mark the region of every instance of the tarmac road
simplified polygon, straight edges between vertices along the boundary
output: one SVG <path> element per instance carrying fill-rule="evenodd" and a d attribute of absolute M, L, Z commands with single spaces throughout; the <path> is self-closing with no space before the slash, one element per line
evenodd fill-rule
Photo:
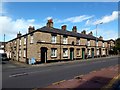
<path fill-rule="evenodd" d="M 51 84 L 52 83 L 62 80 L 67 80 L 72 78 L 78 75 L 81 75 L 86 74 L 92 71 L 96 70 L 100 70 L 101 68 L 105 68 L 111 66 L 117 65 L 120 58 L 119 56 L 119 59 L 116 55 L 116 57 L 103 58 L 96 60 L 93 59 L 91 60 L 79 62 L 80 61 L 73 61 L 71 64 L 70 62 L 62 64 L 50 65 L 45 66 L 46 64 L 42 66 L 32 67 L 28 67 L 24 68 L 22 67 L 18 68 L 16 65 L 17 68 L 12 69 L 8 69 L 4 67 L 4 69 L 2 75 L 2 84 L 3 88 L 32 88 L 45 87 Z"/>

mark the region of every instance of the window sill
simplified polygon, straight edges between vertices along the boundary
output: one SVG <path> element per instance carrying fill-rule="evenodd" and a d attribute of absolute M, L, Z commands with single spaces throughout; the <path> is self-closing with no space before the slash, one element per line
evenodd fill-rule
<path fill-rule="evenodd" d="M 57 58 L 57 56 L 51 56 L 51 58 Z"/>
<path fill-rule="evenodd" d="M 63 58 L 68 58 L 68 56 L 63 56 Z"/>

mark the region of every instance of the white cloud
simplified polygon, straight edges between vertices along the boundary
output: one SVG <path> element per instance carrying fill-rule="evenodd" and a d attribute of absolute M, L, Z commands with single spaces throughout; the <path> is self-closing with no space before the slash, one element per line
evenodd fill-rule
<path fill-rule="evenodd" d="M 4 16 L 0 16 L 0 34 L 2 37 L 3 33 L 4 35 L 5 33 L 8 38 L 8 40 L 12 39 L 12 38 L 16 37 L 16 35 L 19 31 L 23 34 L 27 33 L 28 31 L 28 27 L 30 26 L 34 26 L 36 28 L 40 28 L 40 27 L 44 25 L 42 24 L 37 24 L 35 23 L 35 19 L 30 19 L 26 20 L 22 18 L 20 19 L 14 20 L 10 17 Z"/>
<path fill-rule="evenodd" d="M 63 23 L 67 22 L 76 23 L 81 22 L 85 20 L 87 20 L 93 17 L 94 16 L 82 15 L 80 16 L 78 16 L 67 18 L 63 20 L 57 20 L 58 23 Z"/>
<path fill-rule="evenodd" d="M 113 21 L 117 19 L 118 17 L 118 11 L 113 11 L 111 15 L 107 15 L 103 17 L 102 18 L 97 20 L 93 23 L 94 25 L 102 22 L 104 23 L 108 23 Z"/>
<path fill-rule="evenodd" d="M 53 19 L 52 18 L 52 16 L 48 16 L 45 20 Z"/>

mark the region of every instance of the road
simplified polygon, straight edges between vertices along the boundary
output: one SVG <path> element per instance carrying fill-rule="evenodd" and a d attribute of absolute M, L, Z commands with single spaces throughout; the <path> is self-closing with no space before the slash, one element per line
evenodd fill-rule
<path fill-rule="evenodd" d="M 109 58 L 103 58 L 96 60 L 92 59 L 94 60 L 82 61 L 82 62 L 77 61 L 77 62 L 75 61 L 71 63 L 67 63 L 56 65 L 43 66 L 37 67 L 21 67 L 19 68 L 16 66 L 14 66 L 18 68 L 14 68 L 9 69 L 5 68 L 11 64 L 4 66 L 3 65 L 2 78 L 2 84 L 3 88 L 32 88 L 45 87 L 55 82 L 62 80 L 67 80 L 72 78 L 78 75 L 81 75 L 86 74 L 92 71 L 96 70 L 100 70 L 101 68 L 105 68 L 111 66 L 117 65 L 120 58 L 120 57 L 111 57 Z"/>

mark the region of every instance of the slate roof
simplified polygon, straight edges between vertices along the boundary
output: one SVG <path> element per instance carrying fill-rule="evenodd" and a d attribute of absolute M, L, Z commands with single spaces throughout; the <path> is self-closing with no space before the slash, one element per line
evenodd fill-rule
<path fill-rule="evenodd" d="M 36 30 L 40 30 L 39 31 L 51 33 L 64 35 L 76 37 L 90 39 L 94 39 L 95 40 L 97 38 L 91 35 L 78 33 L 66 30 L 59 29 L 55 28 L 50 28 L 45 26 Z"/>

